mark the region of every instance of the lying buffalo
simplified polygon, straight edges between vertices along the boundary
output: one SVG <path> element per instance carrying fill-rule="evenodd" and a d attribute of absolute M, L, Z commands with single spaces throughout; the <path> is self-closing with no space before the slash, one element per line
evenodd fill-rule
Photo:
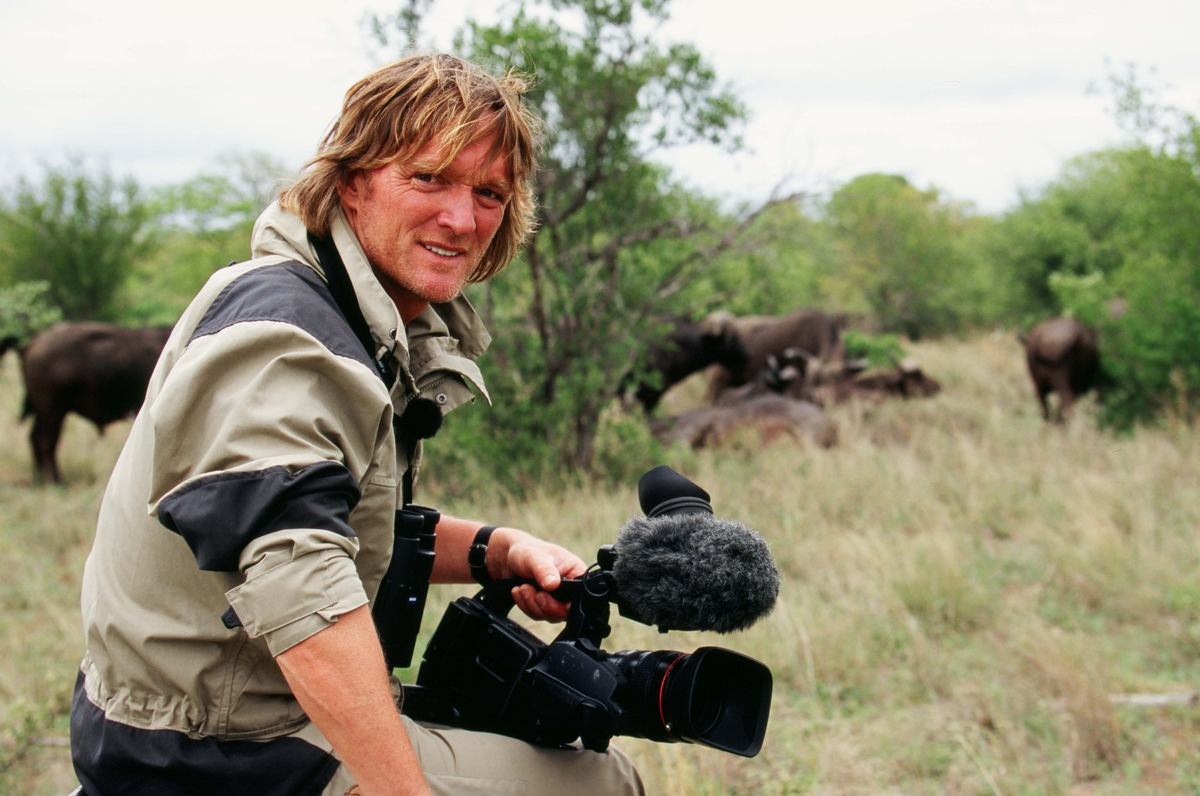
<path fill-rule="evenodd" d="M 765 392 L 733 404 L 695 409 L 677 416 L 652 421 L 652 430 L 659 439 L 665 442 L 681 441 L 696 449 L 730 444 L 741 441 L 757 446 L 787 441 L 827 448 L 836 445 L 838 436 L 836 424 L 815 404 L 772 392 Z"/>
<path fill-rule="evenodd" d="M 1049 421 L 1052 417 L 1048 398 L 1052 391 L 1057 397 L 1057 405 L 1053 417 L 1056 422 L 1064 422 L 1078 398 L 1095 387 L 1100 375 L 1100 365 L 1097 334 L 1092 327 L 1074 318 L 1055 317 L 1040 322 L 1020 338 L 1024 345 L 1029 372 L 1045 419 Z"/>
<path fill-rule="evenodd" d="M 714 364 L 739 371 L 745 365 L 748 354 L 735 328 L 733 315 L 717 311 L 698 322 L 679 320 L 664 342 L 652 347 L 647 372 L 655 374 L 653 378 L 643 378 L 636 388 L 635 396 L 647 413 L 652 412 L 667 389 L 694 373 Z"/>
<path fill-rule="evenodd" d="M 796 384 L 804 379 L 806 361 L 802 358 L 797 359 L 787 358 L 781 359 L 769 354 L 766 364 L 752 380 L 744 384 L 724 390 L 715 400 L 714 406 L 733 406 L 764 394 L 772 393 L 782 395 L 789 395 Z"/>
<path fill-rule="evenodd" d="M 20 352 L 26 392 L 22 417 L 34 416 L 30 438 L 34 458 L 35 478 L 57 484 L 61 479 L 56 460 L 56 452 L 65 415 L 74 412 L 93 422 L 101 433 L 109 423 L 134 415 L 142 404 L 151 373 L 171 331 L 169 327 L 130 328 L 95 322 L 59 323 L 38 335 Z"/>
<path fill-rule="evenodd" d="M 808 385 L 820 380 L 822 369 L 840 366 L 846 356 L 838 319 L 818 309 L 802 309 L 783 316 L 744 316 L 735 318 L 735 327 L 746 349 L 748 359 L 741 368 L 713 367 L 708 370 L 709 396 L 714 403 L 723 390 L 750 382 L 766 365 L 768 355 L 782 359 L 803 356 L 809 361 L 805 376 Z M 802 392 L 797 384 L 792 393 Z"/>
<path fill-rule="evenodd" d="M 888 398 L 912 399 L 936 395 L 941 389 L 940 382 L 926 374 L 914 360 L 906 359 L 892 367 L 852 374 L 825 383 L 814 390 L 814 400 L 823 405 L 843 403 L 854 400 L 879 401 Z"/>

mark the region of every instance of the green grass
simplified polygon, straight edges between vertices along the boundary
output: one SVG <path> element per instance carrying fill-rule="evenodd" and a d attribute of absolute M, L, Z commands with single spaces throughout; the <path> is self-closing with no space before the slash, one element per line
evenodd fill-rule
<path fill-rule="evenodd" d="M 661 633 L 617 617 L 605 649 L 692 649 L 704 643 L 730 647 L 765 661 L 776 676 L 771 721 L 763 753 L 749 760 L 693 745 L 616 738 L 637 760 L 652 794 L 697 794 L 1187 794 L 1200 792 L 1200 708 L 1190 704 L 1146 709 L 1112 703 L 1113 694 L 1189 692 L 1200 688 L 1200 551 L 1194 531 L 1200 524 L 1200 453 L 1193 428 L 1172 423 L 1119 438 L 1096 430 L 1090 401 L 1067 427 L 1047 427 L 1040 419 L 1015 340 L 989 337 L 910 346 L 926 370 L 944 383 L 941 395 L 919 401 L 835 408 L 841 443 L 832 450 L 785 447 L 692 454 L 681 450 L 671 463 L 710 492 L 719 515 L 739 518 L 768 538 L 784 578 L 780 602 L 768 618 L 739 634 Z M 64 711 L 79 654 L 78 582 L 99 495 L 125 430 L 114 425 L 101 439 L 87 424 L 74 423 L 62 445 L 67 488 L 32 486 L 25 427 L 15 422 L 20 393 L 11 356 L 0 373 L 0 411 L 11 405 L 13 419 L 0 425 L 0 493 L 7 521 L 0 541 L 3 659 L 0 663 L 0 793 L 62 794 L 70 787 Z M 632 484 L 620 490 L 583 489 L 516 500 L 440 506 L 446 511 L 520 525 L 591 555 L 638 509 Z M 438 587 L 431 592 L 424 630 L 431 633 L 446 602 L 466 590 Z M 422 502 L 439 504 L 436 450 L 432 444 Z M 686 383 L 667 397 L 667 410 L 694 402 L 699 385 Z"/>

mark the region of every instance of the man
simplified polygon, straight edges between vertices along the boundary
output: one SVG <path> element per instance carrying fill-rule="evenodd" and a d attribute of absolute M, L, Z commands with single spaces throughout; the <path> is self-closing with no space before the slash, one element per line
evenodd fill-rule
<path fill-rule="evenodd" d="M 642 793 L 641 781 L 621 752 L 545 749 L 500 736 L 420 725 L 400 715 L 369 607 L 391 556 L 394 511 L 409 498 L 421 457 L 421 441 L 445 412 L 485 391 L 474 359 L 488 346 L 489 336 L 460 292 L 465 284 L 487 279 L 508 264 L 532 228 L 535 121 L 520 103 L 525 84 L 513 75 L 498 79 L 457 58 L 442 55 L 407 58 L 370 75 L 348 90 L 341 114 L 303 174 L 257 222 L 252 260 L 217 272 L 176 324 L 105 494 L 83 584 L 82 609 L 87 645 L 72 707 L 72 747 L 76 770 L 87 793 L 217 794 Z M 524 585 L 513 591 L 518 607 L 535 619 L 562 621 L 567 609 L 547 593 L 587 568 L 578 555 L 518 530 L 444 516 L 438 525 L 434 581 L 469 582 L 468 548 L 486 544 L 486 576 L 532 578 L 543 590 Z"/>

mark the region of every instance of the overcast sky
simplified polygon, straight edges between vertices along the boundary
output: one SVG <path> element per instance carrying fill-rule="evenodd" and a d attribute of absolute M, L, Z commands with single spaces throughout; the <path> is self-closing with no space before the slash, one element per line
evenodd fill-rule
<path fill-rule="evenodd" d="M 936 187 L 952 198 L 972 202 L 983 212 L 1001 212 L 1016 203 L 1019 189 L 1037 189 L 1054 178 L 1069 157 L 1125 141 L 1110 111 L 1110 95 L 1088 91 L 1132 63 L 1173 103 L 1200 114 L 1200 0 L 826 0 L 820 4 L 787 0 L 677 0 L 664 39 L 692 41 L 752 110 L 745 150 L 731 156 L 705 147 L 678 153 L 668 163 L 705 193 L 735 200 L 761 200 L 786 177 L 792 189 L 820 189 L 875 170 L 903 174 L 921 188 Z M 214 167 L 222 154 L 264 152 L 295 170 L 310 155 L 349 85 L 380 62 L 361 26 L 365 12 L 395 10 L 400 0 L 209 0 L 200 4 L 141 0 L 0 0 L 0 187 L 15 173 L 38 175 L 43 162 L 61 163 L 69 152 L 95 159 L 119 177 L 129 173 L 148 185 L 182 181 Z M 467 14 L 490 17 L 496 2 L 437 0 L 431 31 L 443 46 Z"/>

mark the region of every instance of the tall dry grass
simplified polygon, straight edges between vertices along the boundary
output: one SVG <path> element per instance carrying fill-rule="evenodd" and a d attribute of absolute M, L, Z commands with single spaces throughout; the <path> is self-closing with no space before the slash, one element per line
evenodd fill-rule
<path fill-rule="evenodd" d="M 1136 707 L 1112 701 L 1120 694 L 1177 694 L 1200 689 L 1200 561 L 1195 532 L 1200 515 L 1196 478 L 1200 456 L 1192 429 L 1170 424 L 1119 438 L 1096 430 L 1090 404 L 1067 427 L 1047 427 L 1038 414 L 1014 339 L 988 337 L 961 343 L 925 343 L 911 347 L 923 366 L 944 385 L 934 399 L 835 408 L 841 443 L 833 450 L 781 447 L 675 454 L 670 463 L 710 491 L 718 514 L 743 520 L 768 538 L 784 579 L 776 611 L 745 633 L 659 633 L 618 617 L 605 649 L 692 649 L 705 643 L 731 647 L 768 663 L 776 677 L 771 719 L 764 752 L 750 760 L 691 745 L 616 738 L 637 760 L 652 794 L 1120 794 L 1200 792 L 1200 757 L 1195 740 L 1200 713 L 1194 704 Z M 61 793 L 60 782 L 37 778 L 36 769 L 63 770 L 66 752 L 50 743 L 66 736 L 61 714 L 79 651 L 75 595 L 96 502 L 121 433 L 113 428 L 102 441 L 80 424 L 63 444 L 71 485 L 64 489 L 31 487 L 24 428 L 0 422 L 0 489 L 10 526 L 0 545 L 5 572 L 0 702 L 0 792 Z M 442 506 L 446 511 L 515 523 L 570 544 L 586 556 L 608 541 L 637 507 L 633 484 L 622 490 L 582 489 L 528 499 Z M 445 602 L 462 591 L 440 586 L 431 595 L 425 631 L 435 626 Z M 7 366 L 0 387 L 0 408 L 19 395 Z M 667 402 L 668 410 L 695 399 L 696 385 L 684 385 Z"/>

